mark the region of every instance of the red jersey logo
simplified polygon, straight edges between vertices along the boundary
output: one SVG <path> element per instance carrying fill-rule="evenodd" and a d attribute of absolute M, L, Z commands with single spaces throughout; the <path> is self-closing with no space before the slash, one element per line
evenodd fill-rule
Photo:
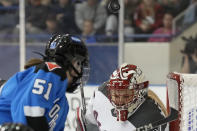
<path fill-rule="evenodd" d="M 62 68 L 60 66 L 53 62 L 45 62 L 45 63 L 47 66 L 49 71 L 51 71 L 58 68 Z"/>

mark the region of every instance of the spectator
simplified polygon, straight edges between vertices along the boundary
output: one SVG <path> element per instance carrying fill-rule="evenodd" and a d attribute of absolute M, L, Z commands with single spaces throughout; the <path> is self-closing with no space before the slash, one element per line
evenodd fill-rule
<path fill-rule="evenodd" d="M 13 30 L 13 29 L 18 23 L 19 22 L 18 17 L 18 5 L 15 1 L 11 0 L 0 0 L 0 7 L 2 7 L 2 10 L 0 12 L 0 33 L 4 34 L 7 35 L 5 34 L 10 34 Z"/>
<path fill-rule="evenodd" d="M 42 32 L 46 27 L 45 23 L 47 18 L 48 12 L 49 14 L 49 9 L 45 6 L 41 4 L 41 0 L 29 0 L 29 2 L 27 6 L 26 7 L 26 29 L 27 33 L 28 33 L 32 34 L 30 33 L 36 34 Z"/>
<path fill-rule="evenodd" d="M 55 1 L 57 0 L 41 0 L 41 5 L 46 6 L 44 7 L 48 8 L 48 11 L 51 11 L 47 14 L 51 13 L 54 13 L 53 6 L 54 8 L 54 4 L 57 3 Z"/>
<path fill-rule="evenodd" d="M 186 9 L 189 5 L 190 4 L 190 0 L 160 0 L 160 2 L 165 11 L 171 11 L 172 12 L 174 16 L 176 16 Z"/>
<path fill-rule="evenodd" d="M 56 19 L 56 15 L 52 14 L 49 14 L 46 20 L 46 27 L 45 32 L 48 34 L 56 34 L 60 33 L 60 29 L 58 28 L 58 24 Z"/>
<path fill-rule="evenodd" d="M 162 21 L 164 13 L 164 11 L 162 7 L 157 1 L 153 0 L 142 0 L 142 1 L 137 8 L 134 17 L 135 24 L 136 26 L 135 33 L 138 34 L 149 34 L 153 32 L 156 29 L 162 25 Z M 136 41 L 147 41 L 147 38 L 139 38 L 141 39 L 136 39 Z"/>
<path fill-rule="evenodd" d="M 105 28 L 105 32 L 107 36 L 112 36 L 116 34 L 117 34 L 118 30 L 118 17 L 114 14 L 112 14 L 108 16 L 107 19 Z"/>
<path fill-rule="evenodd" d="M 43 33 L 45 32 L 46 28 L 46 20 L 50 10 L 50 4 L 48 3 L 43 4 L 42 2 L 44 2 L 41 0 L 28 0 L 26 4 L 25 10 L 26 12 L 25 16 L 26 16 L 25 20 L 26 20 L 25 26 L 26 28 L 27 40 L 30 41 L 40 41 L 43 37 Z M 13 30 L 12 34 L 15 36 L 18 36 L 19 32 L 19 25 L 16 25 L 16 26 Z M 14 37 L 13 41 L 18 41 L 18 37 Z M 45 36 L 44 39 L 46 38 Z"/>
<path fill-rule="evenodd" d="M 53 0 L 42 0 L 41 3 L 43 5 L 47 6 L 51 6 L 53 4 Z"/>
<path fill-rule="evenodd" d="M 84 28 L 84 21 L 88 20 L 91 21 L 92 21 L 93 25 L 94 32 L 97 33 L 102 33 L 104 29 L 105 24 L 107 16 L 107 13 L 105 7 L 101 4 L 99 0 L 88 0 L 76 5 L 75 18 L 76 23 L 79 29 L 83 32 Z"/>
<path fill-rule="evenodd" d="M 106 0 L 103 2 L 106 8 L 107 12 L 107 16 L 105 26 L 105 34 L 110 37 L 113 35 L 117 34 L 118 30 L 118 13 L 114 13 L 109 10 L 108 7 L 108 6 L 111 1 L 110 0 Z"/>
<path fill-rule="evenodd" d="M 136 8 L 139 3 L 139 1 L 137 0 L 124 0 L 125 9 L 124 14 L 125 12 L 124 19 L 124 33 L 126 37 L 126 40 L 132 41 L 132 40 L 129 36 L 134 34 L 133 23 L 133 14 L 134 16 L 133 12 L 137 9 Z M 105 31 L 107 36 L 111 36 L 117 34 L 118 32 L 118 16 L 116 14 L 110 13 L 109 12 L 107 20 L 106 25 Z"/>
<path fill-rule="evenodd" d="M 163 25 L 164 26 L 160 27 L 153 32 L 153 35 L 164 35 L 160 37 L 156 36 L 158 37 L 152 36 L 154 37 L 149 38 L 148 42 L 167 42 L 171 40 L 170 36 L 172 35 L 172 27 L 173 15 L 170 13 L 168 12 L 164 14 L 163 21 Z M 167 35 L 166 36 L 166 37 L 163 36 Z"/>
<path fill-rule="evenodd" d="M 94 35 L 95 35 L 95 31 L 94 30 L 92 21 L 88 20 L 86 20 L 85 22 L 84 20 L 84 25 L 82 35 L 83 40 L 87 43 L 95 43 L 96 41 L 96 39 Z"/>
<path fill-rule="evenodd" d="M 74 11 L 75 13 L 75 8 L 72 2 L 72 0 L 57 0 L 57 5 L 56 3 L 53 7 L 53 13 L 56 13 L 56 17 L 58 24 L 58 25 L 61 30 L 59 31 L 66 33 L 70 33 L 75 34 L 79 32 L 79 30 L 76 25 L 75 22 L 75 16 Z"/>
<path fill-rule="evenodd" d="M 186 43 L 184 50 L 181 51 L 181 52 L 183 55 L 183 59 L 181 67 L 181 72 L 184 73 L 197 73 L 197 35 L 194 39 L 193 37 L 187 38 L 183 37 L 183 40 L 187 42 Z"/>
<path fill-rule="evenodd" d="M 197 17 L 197 0 L 189 0 L 191 1 L 189 6 L 185 14 L 183 23 L 185 23 L 182 25 L 186 26 L 190 25 L 196 21 Z"/>
<path fill-rule="evenodd" d="M 133 41 L 133 38 L 129 38 L 131 37 L 129 36 L 134 34 L 134 27 L 133 29 L 134 25 L 134 20 L 133 20 L 135 9 L 136 11 L 136 6 L 137 8 L 139 4 L 139 0 L 124 0 L 125 8 L 124 24 L 124 30 L 126 38 L 126 42 L 127 40 L 132 41 Z"/>

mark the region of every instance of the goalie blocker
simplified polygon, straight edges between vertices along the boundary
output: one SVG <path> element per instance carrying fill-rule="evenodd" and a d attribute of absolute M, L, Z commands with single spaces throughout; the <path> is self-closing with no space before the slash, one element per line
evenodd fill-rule
<path fill-rule="evenodd" d="M 154 92 L 148 89 L 148 81 L 145 80 L 142 72 L 140 68 L 134 65 L 128 64 L 122 64 L 121 67 L 114 71 L 110 78 L 110 80 L 104 83 L 95 91 L 87 106 L 85 115 L 83 113 L 84 111 L 79 108 L 77 110 L 77 131 L 96 131 L 100 130 L 115 131 L 133 131 L 137 129 L 144 130 L 144 126 L 148 127 L 151 123 L 151 130 L 158 131 L 164 131 L 166 127 L 166 123 L 162 123 L 159 127 L 154 123 L 167 118 L 168 114 L 165 107 L 161 101 Z"/>

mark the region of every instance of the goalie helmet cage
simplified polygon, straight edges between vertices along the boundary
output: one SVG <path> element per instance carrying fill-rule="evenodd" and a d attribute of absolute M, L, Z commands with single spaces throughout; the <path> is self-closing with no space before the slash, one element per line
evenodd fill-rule
<path fill-rule="evenodd" d="M 178 110 L 179 114 L 178 115 L 178 119 L 175 121 L 171 122 L 169 126 L 170 130 L 171 131 L 197 131 L 197 98 L 196 100 L 197 92 L 197 74 L 184 74 L 173 72 L 174 73 L 169 73 L 167 76 L 167 108 L 169 111 L 169 107 L 172 107 Z"/>

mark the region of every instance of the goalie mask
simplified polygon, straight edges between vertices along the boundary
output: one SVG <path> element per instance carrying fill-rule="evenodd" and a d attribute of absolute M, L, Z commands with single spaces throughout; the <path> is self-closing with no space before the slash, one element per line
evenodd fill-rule
<path fill-rule="evenodd" d="M 128 117 L 132 115 L 140 106 L 145 100 L 147 95 L 148 90 L 148 86 L 149 82 L 148 81 L 144 81 L 144 76 L 142 72 L 137 66 L 129 64 L 122 64 L 121 67 L 114 71 L 110 78 L 108 85 L 108 94 L 110 101 L 115 108 L 118 122 L 119 121 L 126 121 Z"/>

